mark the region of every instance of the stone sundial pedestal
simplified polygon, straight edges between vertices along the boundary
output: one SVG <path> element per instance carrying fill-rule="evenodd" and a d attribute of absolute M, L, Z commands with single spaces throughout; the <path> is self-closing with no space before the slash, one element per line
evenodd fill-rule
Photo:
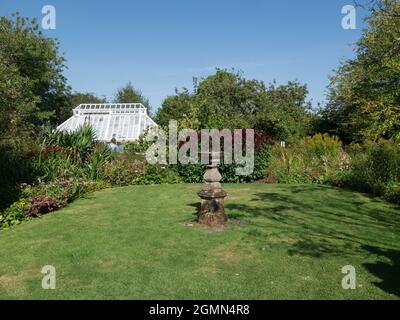
<path fill-rule="evenodd" d="M 198 223 L 214 227 L 224 225 L 227 220 L 224 210 L 224 198 L 228 195 L 222 188 L 220 182 L 222 177 L 218 170 L 219 157 L 220 153 L 211 153 L 211 163 L 207 167 L 207 169 L 203 177 L 206 184 L 202 190 L 197 193 L 201 200 L 201 206 L 198 215 Z"/>

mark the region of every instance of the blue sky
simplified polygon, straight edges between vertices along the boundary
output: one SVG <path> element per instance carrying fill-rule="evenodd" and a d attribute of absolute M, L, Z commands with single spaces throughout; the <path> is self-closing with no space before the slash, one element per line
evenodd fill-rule
<path fill-rule="evenodd" d="M 313 104 L 323 100 L 329 75 L 343 57 L 352 57 L 351 44 L 355 42 L 362 32 L 364 10 L 357 9 L 357 30 L 345 30 L 341 27 L 342 7 L 347 4 L 352 4 L 352 0 L 286 0 L 282 1 L 262 0 L 165 0 L 127 1 L 63 0 L 0 0 L 0 15 L 7 15 L 18 10 L 21 15 L 42 18 L 41 8 L 48 3 L 56 8 L 56 29 L 44 32 L 49 36 L 58 38 L 61 44 L 61 51 L 65 53 L 69 70 L 64 71 L 73 90 L 93 93 L 111 98 L 117 89 L 130 81 L 148 97 L 154 109 L 158 108 L 165 97 L 174 93 L 175 88 L 192 87 L 192 78 L 206 76 L 214 72 L 216 67 L 241 69 L 245 77 L 259 79 L 268 83 L 275 79 L 279 84 L 296 79 L 308 85 Z"/>

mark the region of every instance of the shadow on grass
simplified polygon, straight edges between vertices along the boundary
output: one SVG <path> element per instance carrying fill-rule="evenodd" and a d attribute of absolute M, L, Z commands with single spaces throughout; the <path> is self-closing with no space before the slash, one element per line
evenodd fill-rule
<path fill-rule="evenodd" d="M 317 185 L 313 186 L 296 186 L 286 185 L 278 188 L 277 192 L 267 193 L 254 193 L 249 201 L 242 203 L 229 203 L 229 197 L 226 206 L 229 216 L 239 217 L 247 221 L 258 230 L 247 231 L 246 238 L 262 242 L 264 246 L 278 246 L 286 248 L 290 255 L 301 255 L 319 258 L 327 256 L 345 256 L 350 257 L 356 255 L 367 259 L 373 254 L 379 256 L 381 261 L 374 263 L 367 263 L 363 265 L 368 271 L 383 280 L 377 286 L 385 291 L 399 295 L 400 281 L 400 245 L 394 241 L 394 237 L 400 238 L 400 211 L 398 206 L 381 201 L 374 201 L 360 194 L 340 189 Z M 381 262 L 383 256 L 389 259 L 391 263 Z M 386 250 L 380 248 L 392 248 Z"/>
<path fill-rule="evenodd" d="M 195 202 L 197 203 L 192 203 L 188 204 L 188 206 L 192 207 L 196 210 L 192 213 L 192 215 L 197 216 L 201 206 L 200 202 Z"/>
<path fill-rule="evenodd" d="M 374 275 L 380 279 L 380 282 L 375 282 L 374 284 L 381 289 L 389 293 L 400 297 L 400 250 L 381 249 L 376 247 L 370 246 L 364 246 L 363 248 L 371 253 L 380 257 L 386 258 L 389 262 L 378 261 L 374 263 L 363 263 L 364 268 Z"/>

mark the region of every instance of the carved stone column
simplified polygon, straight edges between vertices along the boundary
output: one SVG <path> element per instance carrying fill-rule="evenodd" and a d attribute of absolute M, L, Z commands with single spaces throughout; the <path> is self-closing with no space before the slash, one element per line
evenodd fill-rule
<path fill-rule="evenodd" d="M 205 187 L 197 194 L 201 199 L 201 206 L 200 210 L 198 214 L 198 223 L 210 226 L 219 226 L 224 225 L 227 220 L 224 210 L 224 199 L 228 194 L 223 190 L 221 186 L 220 181 L 222 177 L 218 170 L 219 157 L 220 153 L 211 153 L 211 162 L 208 166 L 206 171 L 204 175 Z"/>

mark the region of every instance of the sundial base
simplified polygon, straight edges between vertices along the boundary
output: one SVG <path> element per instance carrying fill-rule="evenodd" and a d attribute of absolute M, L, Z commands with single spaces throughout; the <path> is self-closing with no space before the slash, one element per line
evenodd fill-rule
<path fill-rule="evenodd" d="M 206 187 L 197 194 L 201 199 L 201 206 L 198 215 L 198 223 L 213 227 L 218 226 L 224 225 L 228 219 L 224 211 L 224 199 L 228 194 L 221 188 L 213 188 L 206 184 Z"/>

